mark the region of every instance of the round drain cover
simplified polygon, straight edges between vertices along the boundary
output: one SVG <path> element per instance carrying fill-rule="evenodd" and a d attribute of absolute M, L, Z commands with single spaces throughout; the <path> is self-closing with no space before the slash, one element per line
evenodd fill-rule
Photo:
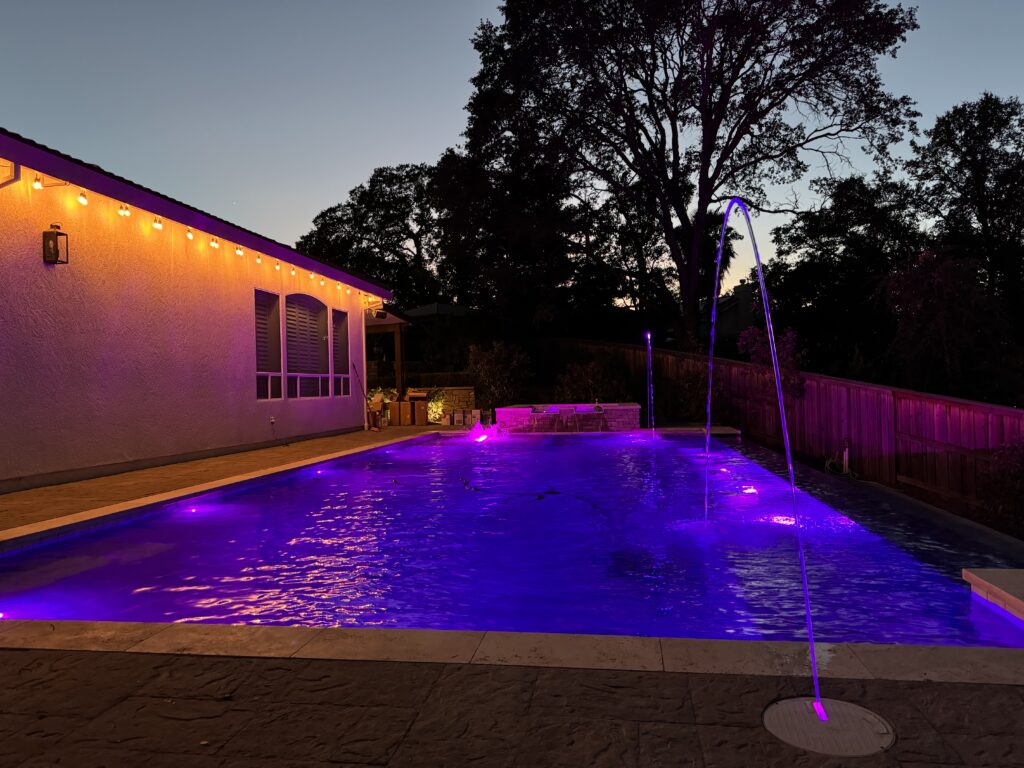
<path fill-rule="evenodd" d="M 828 721 L 822 721 L 815 712 L 813 697 L 802 697 L 781 700 L 770 705 L 764 712 L 763 722 L 767 730 L 786 743 L 808 751 L 827 755 L 851 757 L 872 755 L 885 751 L 895 743 L 896 736 L 891 724 L 877 714 L 855 704 L 831 699 L 822 699 L 828 717 Z"/>

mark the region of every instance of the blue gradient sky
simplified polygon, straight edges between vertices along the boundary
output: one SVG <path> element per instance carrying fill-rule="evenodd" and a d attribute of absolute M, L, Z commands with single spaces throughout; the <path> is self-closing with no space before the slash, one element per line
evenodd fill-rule
<path fill-rule="evenodd" d="M 481 17 L 497 18 L 497 0 L 184 0 L 175 2 L 2 0 L 0 22 L 6 33 L 0 47 L 0 125 L 289 244 L 306 231 L 315 213 L 339 201 L 377 165 L 434 160 L 448 146 L 457 143 L 464 124 L 464 108 L 477 62 L 468 40 Z M 882 63 L 888 87 L 917 99 L 925 127 L 940 112 L 987 89 L 1001 95 L 1022 95 L 1024 2 L 1014 0 L 919 0 L 921 29 L 912 35 L 899 59 Z M 733 270 L 733 279 L 746 271 L 746 259 Z M 762 219 L 757 229 L 766 233 L 770 222 Z"/>

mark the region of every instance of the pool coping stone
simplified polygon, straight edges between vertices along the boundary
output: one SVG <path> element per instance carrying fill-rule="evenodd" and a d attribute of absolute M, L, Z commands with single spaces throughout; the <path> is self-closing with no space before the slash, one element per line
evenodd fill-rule
<path fill-rule="evenodd" d="M 806 643 L 786 641 L 698 639 L 630 636 L 455 630 L 362 628 L 332 628 L 214 624 L 21 620 L 0 620 L 0 648 L 8 650 L 35 649 L 219 656 L 466 664 L 757 676 L 810 676 Z M 1024 649 L 995 647 L 817 643 L 820 677 L 954 683 L 1024 685 Z"/>
<path fill-rule="evenodd" d="M 405 442 L 428 438 L 445 433 L 441 430 L 432 430 L 383 440 L 374 444 L 349 448 L 206 482 L 69 514 L 0 531 L 0 553 L 10 550 L 28 546 L 48 538 L 57 531 L 69 533 L 100 525 L 119 516 L 133 513 L 149 506 L 185 498 L 231 485 L 301 468 L 331 460 Z"/>
<path fill-rule="evenodd" d="M 1024 569 L 1000 568 L 963 568 L 962 578 L 970 584 L 973 592 L 981 598 L 1010 613 L 1019 619 L 1024 619 Z"/>

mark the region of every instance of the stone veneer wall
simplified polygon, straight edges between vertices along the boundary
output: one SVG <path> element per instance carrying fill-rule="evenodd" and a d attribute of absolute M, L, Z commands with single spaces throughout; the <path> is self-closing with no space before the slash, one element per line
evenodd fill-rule
<path fill-rule="evenodd" d="M 443 387 L 444 395 L 444 403 L 443 408 L 444 412 L 450 412 L 456 410 L 472 410 L 476 408 L 475 393 L 475 388 L 470 386 L 464 387 Z"/>
<path fill-rule="evenodd" d="M 640 408 L 639 404 L 623 403 L 601 404 L 601 412 L 590 411 L 577 411 L 575 421 L 562 417 L 557 411 L 558 407 L 569 408 L 573 405 L 553 406 L 514 406 L 495 409 L 496 421 L 499 428 L 512 432 L 622 432 L 640 429 Z M 580 406 L 592 410 L 592 405 Z M 549 410 L 534 411 L 535 407 Z"/>

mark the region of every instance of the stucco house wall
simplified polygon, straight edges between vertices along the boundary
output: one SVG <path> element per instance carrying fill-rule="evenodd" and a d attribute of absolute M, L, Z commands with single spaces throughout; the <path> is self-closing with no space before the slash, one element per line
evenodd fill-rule
<path fill-rule="evenodd" d="M 22 165 L 20 179 L 0 187 L 0 486 L 31 484 L 34 478 L 128 463 L 157 463 L 164 459 L 363 427 L 364 407 L 358 379 L 352 378 L 349 396 L 269 400 L 256 400 L 254 289 L 280 294 L 283 347 L 284 298 L 302 292 L 349 314 L 349 356 L 364 376 L 364 309 L 368 296 L 325 270 L 314 275 L 289 263 L 248 249 L 237 256 L 234 243 L 222 239 L 218 250 L 209 245 L 210 236 L 197 230 L 189 241 L 184 224 L 164 218 L 162 231 L 152 227 L 153 215 L 134 208 L 130 217 L 118 216 L 119 201 L 87 190 L 88 206 L 77 202 L 81 187 L 75 185 L 32 188 L 37 171 Z M 70 264 L 48 265 L 42 261 L 42 233 L 56 222 L 69 237 Z"/>

